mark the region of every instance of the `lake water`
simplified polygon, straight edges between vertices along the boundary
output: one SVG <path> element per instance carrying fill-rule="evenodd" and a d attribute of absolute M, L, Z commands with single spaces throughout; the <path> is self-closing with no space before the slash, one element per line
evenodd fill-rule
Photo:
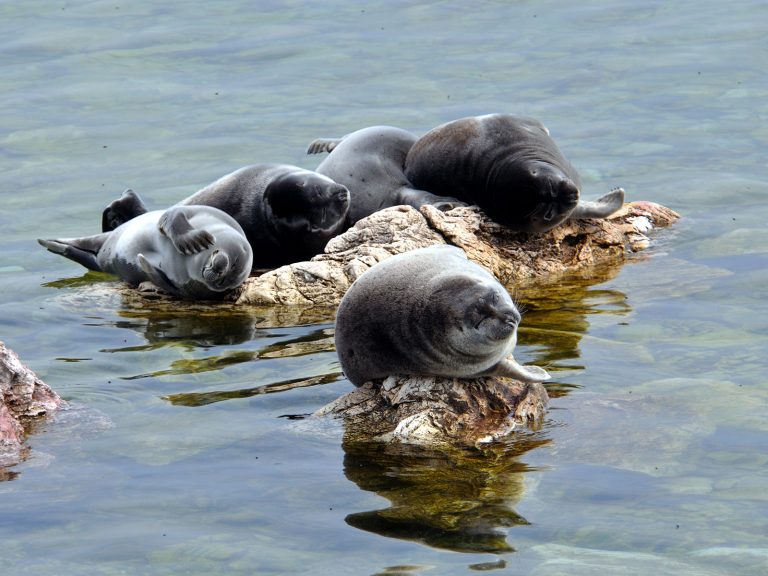
<path fill-rule="evenodd" d="M 734 575 L 768 573 L 768 227 L 768 48 L 763 1 L 599 2 L 391 2 L 369 5 L 349 2 L 31 1 L 0 3 L 0 338 L 73 406 L 30 436 L 31 456 L 0 481 L 0 563 L 7 574 L 462 574 L 478 571 L 541 576 L 608 574 Z M 447 120 L 499 110 L 539 117 L 582 174 L 588 198 L 621 184 L 630 198 L 658 201 L 682 213 L 681 222 L 655 236 L 653 248 L 619 269 L 598 269 L 592 281 L 567 283 L 520 296 L 527 308 L 517 358 L 550 368 L 552 401 L 545 426 L 483 453 L 443 453 L 343 446 L 340 427 L 289 418 L 311 412 L 352 389 L 341 376 L 332 341 L 332 316 L 321 311 L 302 316 L 282 310 L 199 307 L 193 311 L 131 306 L 108 281 L 38 247 L 35 238 L 97 233 L 102 206 L 130 186 L 155 206 L 166 206 L 241 165 L 272 160 L 314 168 L 320 159 L 303 155 L 309 141 L 375 124 L 397 125 L 420 133 Z"/>

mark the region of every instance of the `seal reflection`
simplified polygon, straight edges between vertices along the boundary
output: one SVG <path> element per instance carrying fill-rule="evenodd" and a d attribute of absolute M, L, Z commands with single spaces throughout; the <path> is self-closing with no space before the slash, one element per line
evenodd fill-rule
<path fill-rule="evenodd" d="M 524 474 L 533 470 L 519 459 L 526 452 L 550 441 L 543 435 L 536 432 L 516 435 L 514 440 L 482 449 L 468 448 L 437 449 L 411 445 L 370 442 L 344 442 L 344 470 L 346 477 L 364 490 L 374 492 L 390 501 L 391 505 L 387 508 L 350 514 L 344 519 L 350 526 L 384 536 L 415 541 L 434 547 L 460 552 L 485 553 L 514 552 L 514 547 L 508 543 L 504 529 L 529 524 L 527 520 L 513 509 L 524 492 Z"/>
<path fill-rule="evenodd" d="M 524 498 L 524 475 L 540 472 L 525 463 L 522 457 L 529 451 L 552 441 L 547 437 L 553 422 L 546 420 L 538 431 L 519 429 L 498 442 L 476 446 L 438 446 L 428 447 L 370 440 L 373 427 L 361 423 L 361 418 L 345 419 L 344 468 L 345 476 L 363 490 L 373 492 L 391 502 L 387 508 L 351 513 L 345 519 L 350 526 L 387 537 L 415 541 L 428 546 L 459 552 L 501 554 L 516 551 L 508 539 L 513 537 L 515 527 L 528 525 L 530 520 L 515 512 L 515 506 Z M 523 313 L 519 344 L 537 364 L 545 365 L 554 379 L 544 384 L 551 398 L 567 395 L 575 386 L 568 382 L 568 374 L 586 368 L 580 360 L 581 341 L 593 323 L 603 321 L 612 323 L 631 314 L 632 309 L 621 291 L 598 286 L 616 276 L 619 267 L 606 267 L 593 271 L 590 278 L 571 278 L 549 287 L 545 293 L 515 290 L 515 300 Z M 375 428 L 373 436 L 380 436 L 381 430 Z"/>

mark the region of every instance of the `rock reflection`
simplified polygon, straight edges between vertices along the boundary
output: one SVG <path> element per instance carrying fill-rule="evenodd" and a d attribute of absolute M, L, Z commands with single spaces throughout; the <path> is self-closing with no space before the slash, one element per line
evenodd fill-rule
<path fill-rule="evenodd" d="M 197 393 L 183 393 L 164 396 L 163 399 L 168 400 L 171 404 L 192 407 L 202 406 L 225 400 L 248 398 L 256 395 L 282 392 L 298 388 L 333 383 L 342 377 L 342 373 L 332 373 L 326 375 L 307 378 L 294 379 L 271 383 L 250 388 L 230 391 L 216 391 Z"/>
<path fill-rule="evenodd" d="M 198 358 L 179 359 L 171 362 L 168 368 L 125 377 L 123 379 L 130 380 L 171 375 L 196 374 L 219 370 L 232 366 L 264 359 L 289 358 L 304 356 L 325 352 L 334 351 L 332 330 L 325 328 L 320 328 L 298 337 L 288 339 L 265 345 L 256 350 L 224 350 L 215 355 Z M 129 352 L 136 351 L 136 347 L 110 350 L 102 350 L 108 352 Z M 277 335 L 270 335 L 274 339 Z"/>
<path fill-rule="evenodd" d="M 411 445 L 374 443 L 345 443 L 344 469 L 346 476 L 364 490 L 373 492 L 389 500 L 392 505 L 387 508 L 350 514 L 345 518 L 348 525 L 384 536 L 416 541 L 433 547 L 462 552 L 504 553 L 515 550 L 507 541 L 504 529 L 530 523 L 512 508 L 522 497 L 524 486 L 524 474 L 532 470 L 518 459 L 520 455 L 549 441 L 537 433 L 522 433 L 512 441 L 483 449 L 457 449 L 439 450 Z"/>

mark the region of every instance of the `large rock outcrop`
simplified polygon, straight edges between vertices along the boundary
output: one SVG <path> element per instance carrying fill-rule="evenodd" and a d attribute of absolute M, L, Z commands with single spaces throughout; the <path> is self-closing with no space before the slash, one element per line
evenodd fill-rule
<path fill-rule="evenodd" d="M 542 235 L 513 232 L 490 220 L 477 207 L 461 207 L 444 213 L 428 204 L 419 210 L 404 206 L 385 209 L 362 220 L 346 232 L 330 241 L 324 253 L 304 262 L 287 265 L 248 280 L 231 297 L 237 304 L 336 306 L 352 282 L 371 266 L 392 255 L 414 249 L 442 243 L 454 245 L 464 249 L 470 259 L 487 267 L 502 283 L 520 288 L 550 283 L 567 274 L 587 273 L 599 263 L 623 261 L 629 254 L 646 248 L 649 243 L 648 233 L 656 227 L 666 227 L 679 217 L 675 212 L 652 202 L 631 202 L 607 220 L 570 220 Z"/>

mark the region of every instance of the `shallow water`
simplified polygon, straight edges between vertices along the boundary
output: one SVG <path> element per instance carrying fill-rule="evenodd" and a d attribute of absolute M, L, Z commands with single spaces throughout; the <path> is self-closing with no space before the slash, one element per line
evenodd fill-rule
<path fill-rule="evenodd" d="M 0 243 L 0 338 L 73 405 L 30 437 L 31 456 L 0 483 L 0 559 L 7 573 L 106 574 L 459 574 L 485 570 L 541 576 L 592 574 L 763 574 L 768 567 L 768 389 L 765 385 L 768 303 L 767 161 L 768 57 L 761 2 L 481 2 L 395 2 L 374 6 L 337 2 L 164 2 L 29 2 L 0 4 Z M 596 271 L 594 281 L 569 283 L 521 298 L 527 309 L 518 359 L 545 365 L 554 373 L 551 408 L 544 428 L 482 453 L 429 453 L 343 446 L 341 428 L 295 420 L 350 390 L 332 348 L 332 314 L 201 306 L 196 312 L 133 308 L 107 281 L 39 248 L 35 237 L 82 235 L 97 231 L 102 206 L 129 186 L 162 207 L 237 167 L 266 160 L 314 167 L 319 159 L 303 155 L 308 141 L 383 122 L 421 132 L 446 120 L 493 110 L 538 116 L 583 175 L 587 197 L 621 184 L 631 198 L 661 201 L 685 216 L 674 228 L 656 235 L 653 248 L 622 268 Z"/>

